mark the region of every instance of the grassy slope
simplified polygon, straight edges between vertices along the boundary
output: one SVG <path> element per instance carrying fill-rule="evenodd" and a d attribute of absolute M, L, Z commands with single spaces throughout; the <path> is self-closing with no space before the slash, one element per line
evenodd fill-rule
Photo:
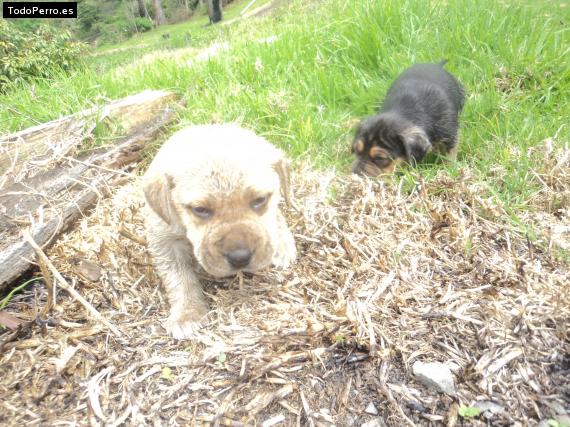
<path fill-rule="evenodd" d="M 103 45 L 97 49 L 91 63 L 99 70 L 110 70 L 118 65 L 140 58 L 141 54 L 171 49 L 192 47 L 203 48 L 221 35 L 219 26 L 210 27 L 206 7 L 195 11 L 191 19 L 187 21 L 159 27 L 152 31 L 136 35 L 119 45 Z M 239 16 L 249 2 L 245 0 L 236 0 L 224 9 L 223 17 L 226 22 Z M 258 0 L 248 8 L 246 13 L 269 2 L 271 0 Z M 168 39 L 163 38 L 168 35 Z"/>
<path fill-rule="evenodd" d="M 457 75 L 467 88 L 468 100 L 462 118 L 462 138 L 458 165 L 445 166 L 455 173 L 464 164 L 476 167 L 513 211 L 522 208 L 534 190 L 528 181 L 530 161 L 526 151 L 547 138 L 557 136 L 557 141 L 567 143 L 569 132 L 566 123 L 570 114 L 570 58 L 569 9 L 555 1 L 543 2 L 450 1 L 445 4 L 420 0 L 393 0 L 381 1 L 326 0 L 322 2 L 297 1 L 271 17 L 246 21 L 228 26 L 202 27 L 207 18 L 163 28 L 125 43 L 122 51 L 101 50 L 84 72 L 49 83 L 36 83 L 33 90 L 24 87 L 0 98 L 0 104 L 11 107 L 0 112 L 0 134 L 76 111 L 104 98 L 116 98 L 149 88 L 171 89 L 187 96 L 188 106 L 181 114 L 181 126 L 191 123 L 240 121 L 286 149 L 292 156 L 310 159 L 317 166 L 336 165 L 344 171 L 350 161 L 349 146 L 354 120 L 372 113 L 394 77 L 411 63 L 449 58 L 448 69 Z M 190 65 L 182 58 L 164 58 L 145 65 L 124 67 L 116 71 L 118 65 L 132 62 L 146 52 L 184 45 L 187 31 L 192 34 L 192 46 L 204 46 L 214 40 L 230 42 L 232 50 L 213 60 Z M 442 164 L 426 162 L 420 168 L 429 179 Z M 278 40 L 270 45 L 255 40 L 277 34 Z M 228 10 L 226 18 L 240 11 L 245 1 Z M 169 42 L 160 37 L 163 32 L 171 32 Z"/>

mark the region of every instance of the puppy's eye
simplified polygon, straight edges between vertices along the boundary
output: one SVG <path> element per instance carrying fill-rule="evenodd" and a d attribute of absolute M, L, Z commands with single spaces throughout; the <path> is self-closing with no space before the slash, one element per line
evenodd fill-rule
<path fill-rule="evenodd" d="M 269 195 L 265 195 L 267 196 L 261 196 L 253 200 L 250 204 L 251 208 L 255 210 L 259 210 L 260 209 L 267 204 L 267 203 L 269 199 Z"/>
<path fill-rule="evenodd" d="M 391 164 L 391 159 L 387 157 L 382 157 L 378 156 L 373 158 L 374 163 L 375 163 L 380 167 L 385 167 Z"/>
<path fill-rule="evenodd" d="M 193 214 L 202 219 L 208 219 L 212 217 L 214 213 L 212 209 L 206 207 L 200 206 L 196 206 L 198 207 L 192 207 L 190 208 Z"/>

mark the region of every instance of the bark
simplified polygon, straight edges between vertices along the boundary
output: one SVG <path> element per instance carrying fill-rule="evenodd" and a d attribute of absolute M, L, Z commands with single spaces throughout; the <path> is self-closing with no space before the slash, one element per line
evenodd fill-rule
<path fill-rule="evenodd" d="M 145 1 L 146 0 L 137 0 L 138 10 L 139 16 L 142 17 L 148 17 L 148 12 L 146 8 Z"/>
<path fill-rule="evenodd" d="M 210 21 L 213 24 L 221 21 L 222 19 L 222 4 L 221 0 L 208 0 L 208 10 Z"/>
<path fill-rule="evenodd" d="M 153 0 L 153 4 L 154 14 L 155 25 L 158 26 L 162 25 L 166 23 L 166 21 L 162 7 L 161 0 Z"/>

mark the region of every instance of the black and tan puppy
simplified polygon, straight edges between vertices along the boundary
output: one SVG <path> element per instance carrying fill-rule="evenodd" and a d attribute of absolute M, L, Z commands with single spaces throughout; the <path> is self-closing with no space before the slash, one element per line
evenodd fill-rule
<path fill-rule="evenodd" d="M 456 158 L 458 139 L 458 117 L 464 103 L 464 91 L 457 79 L 443 68 L 446 61 L 436 64 L 417 64 L 404 71 L 390 87 L 379 113 L 362 121 L 358 126 L 352 148 L 357 158 L 353 166 L 353 173 L 371 176 L 392 172 L 398 163 L 405 162 L 414 164 L 435 148 L 447 154 L 452 159 Z"/>

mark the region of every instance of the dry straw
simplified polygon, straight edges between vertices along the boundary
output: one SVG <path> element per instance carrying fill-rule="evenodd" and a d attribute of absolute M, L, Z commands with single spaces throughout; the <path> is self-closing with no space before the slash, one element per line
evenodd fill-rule
<path fill-rule="evenodd" d="M 144 245 L 142 196 L 134 183 L 120 189 L 52 248 L 43 263 L 58 270 L 54 310 L 19 331 L 0 333 L 0 423 L 4 425 L 359 425 L 378 416 L 380 425 L 452 425 L 458 422 L 458 405 L 474 406 L 479 401 L 493 401 L 505 410 L 491 415 L 491 425 L 534 425 L 538 420 L 556 417 L 568 407 L 570 290 L 567 257 L 570 240 L 570 152 L 545 144 L 544 149 L 529 153 L 541 165 L 530 179 L 539 189 L 522 218 L 523 224 L 514 228 L 500 202 L 474 172 L 466 169 L 458 178 L 443 172 L 428 183 L 419 178 L 413 190 L 395 182 L 386 183 L 306 170 L 296 174 L 295 193 L 300 212 L 289 212 L 300 255 L 292 269 L 245 276 L 240 287 L 238 277 L 205 286 L 212 309 L 209 323 L 193 341 L 177 342 L 168 337 L 161 325 L 168 311 Z M 457 396 L 451 397 L 427 389 L 412 376 L 411 366 L 416 360 L 445 362 L 454 368 Z M 20 318 L 33 320 L 46 304 L 47 289 L 39 285 L 13 299 L 7 309 Z M 488 425 L 481 415 L 468 425 Z M 526 236 L 523 226 L 532 228 L 535 236 Z M 365 413 L 371 402 L 378 415 Z M 70 295 L 62 285 L 62 280 L 74 290 Z M 73 292 L 80 294 L 88 305 L 79 301 Z"/>

